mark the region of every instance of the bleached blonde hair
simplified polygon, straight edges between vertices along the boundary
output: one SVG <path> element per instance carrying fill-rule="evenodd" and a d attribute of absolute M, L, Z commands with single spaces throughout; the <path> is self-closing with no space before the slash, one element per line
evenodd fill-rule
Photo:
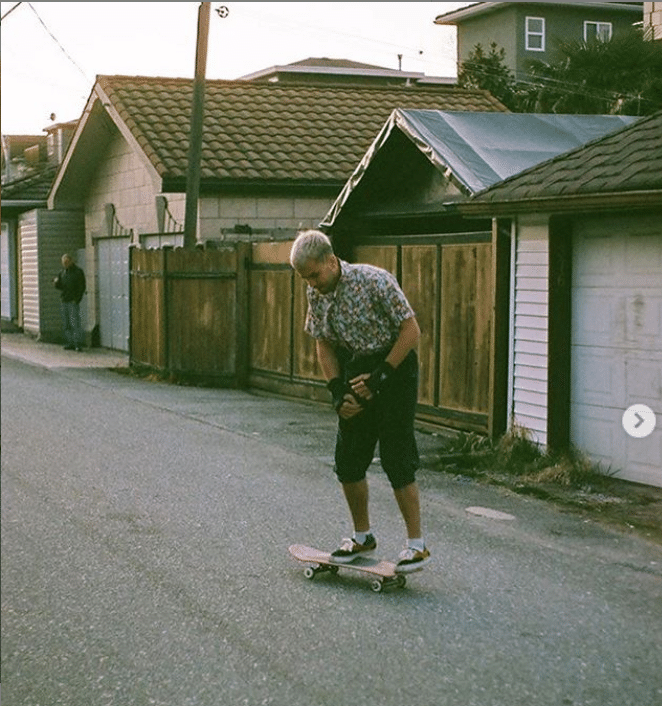
<path fill-rule="evenodd" d="M 292 246 L 290 254 L 290 263 L 296 271 L 310 261 L 323 261 L 328 256 L 333 254 L 333 248 L 330 240 L 327 235 L 317 230 L 307 230 L 299 232 Z"/>

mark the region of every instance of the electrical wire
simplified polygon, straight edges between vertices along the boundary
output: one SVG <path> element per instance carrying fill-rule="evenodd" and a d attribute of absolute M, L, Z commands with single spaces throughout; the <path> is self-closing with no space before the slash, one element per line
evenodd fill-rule
<path fill-rule="evenodd" d="M 28 2 L 27 4 L 33 12 L 45 30 L 57 45 L 70 62 L 72 63 L 89 84 L 90 79 L 83 69 L 78 65 L 51 31 L 37 12 L 32 3 Z"/>
<path fill-rule="evenodd" d="M 375 52 L 392 58 L 391 50 L 398 50 L 404 58 L 413 60 L 431 67 L 436 61 L 428 59 L 422 48 L 415 47 L 337 29 L 291 18 L 285 18 L 253 9 L 244 8 L 254 3 L 236 3 L 236 7 L 232 10 L 241 17 L 264 24 L 276 30 L 284 30 L 293 29 L 297 32 L 312 31 L 326 37 L 334 35 L 350 46 L 355 45 L 365 49 L 366 43 L 375 46 Z M 440 59 L 454 57 L 454 48 L 442 47 L 440 54 Z"/>
<path fill-rule="evenodd" d="M 589 98 L 613 102 L 620 99 L 640 100 L 653 104 L 651 100 L 637 94 L 628 93 L 606 89 L 599 89 L 593 86 L 588 86 L 544 75 L 521 72 L 518 78 L 513 78 L 509 83 L 514 86 L 518 84 L 535 88 L 549 88 L 563 95 L 582 95 Z M 487 77 L 501 78 L 502 74 L 483 66 L 473 68 L 474 74 L 479 73 Z"/>
<path fill-rule="evenodd" d="M 21 2 L 17 2 L 14 6 L 7 11 L 0 19 L 1 20 L 3 20 L 12 12 L 23 3 Z"/>

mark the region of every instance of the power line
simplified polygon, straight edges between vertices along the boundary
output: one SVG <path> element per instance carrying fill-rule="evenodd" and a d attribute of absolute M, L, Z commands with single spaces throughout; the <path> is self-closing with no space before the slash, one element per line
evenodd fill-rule
<path fill-rule="evenodd" d="M 534 73 L 522 72 L 519 77 L 510 79 L 507 83 L 516 89 L 518 85 L 541 89 L 548 88 L 564 95 L 582 95 L 588 98 L 613 102 L 620 99 L 641 100 L 653 104 L 653 101 L 635 93 L 593 86 Z M 472 70 L 475 75 L 481 74 L 485 77 L 502 78 L 502 74 L 485 66 L 475 66 Z"/>
<path fill-rule="evenodd" d="M 21 2 L 17 2 L 14 6 L 7 11 L 0 19 L 1 20 L 3 20 L 12 12 L 19 6 L 23 3 Z"/>
<path fill-rule="evenodd" d="M 47 26 L 34 7 L 29 1 L 27 4 L 34 13 L 45 30 L 57 45 L 70 62 L 75 66 L 89 84 L 90 80 L 85 72 L 68 53 L 64 47 Z"/>

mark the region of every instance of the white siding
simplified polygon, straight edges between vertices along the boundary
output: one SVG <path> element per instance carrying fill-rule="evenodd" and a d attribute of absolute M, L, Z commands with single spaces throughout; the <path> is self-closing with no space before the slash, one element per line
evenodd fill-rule
<path fill-rule="evenodd" d="M 19 223 L 19 234 L 21 254 L 22 314 L 24 331 L 38 337 L 40 331 L 39 282 L 39 270 L 37 224 L 37 211 L 31 211 L 21 216 Z"/>
<path fill-rule="evenodd" d="M 548 230 L 546 221 L 521 219 L 517 226 L 514 268 L 514 299 L 512 325 L 512 419 L 514 424 L 530 431 L 534 440 L 543 445 L 547 440 L 547 390 L 548 368 Z"/>
<path fill-rule="evenodd" d="M 61 336 L 60 299 L 58 290 L 54 287 L 53 280 L 61 268 L 61 256 L 66 252 L 75 257 L 84 240 L 82 213 L 71 211 L 51 211 L 41 209 L 25 213 L 19 220 L 19 235 L 21 246 L 21 286 L 23 327 L 26 332 L 47 341 L 59 341 Z"/>

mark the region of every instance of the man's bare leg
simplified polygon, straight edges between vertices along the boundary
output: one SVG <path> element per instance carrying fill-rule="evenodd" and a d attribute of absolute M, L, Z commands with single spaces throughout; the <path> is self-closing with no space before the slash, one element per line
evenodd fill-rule
<path fill-rule="evenodd" d="M 422 537 L 420 506 L 419 492 L 417 483 L 414 482 L 402 488 L 394 491 L 395 496 L 406 526 L 408 538 L 410 539 Z"/>
<path fill-rule="evenodd" d="M 358 532 L 366 532 L 370 529 L 368 505 L 368 483 L 366 478 L 361 481 L 353 483 L 343 483 L 342 487 L 352 518 L 354 525 L 354 530 Z"/>

